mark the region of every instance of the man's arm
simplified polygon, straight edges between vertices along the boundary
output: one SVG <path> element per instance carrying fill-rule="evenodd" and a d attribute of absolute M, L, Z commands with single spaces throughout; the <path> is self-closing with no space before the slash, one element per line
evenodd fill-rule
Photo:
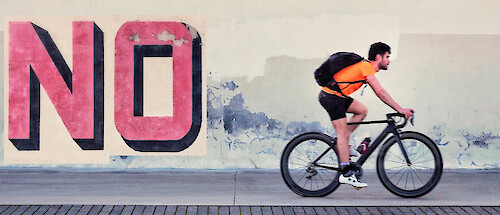
<path fill-rule="evenodd" d="M 367 76 L 367 81 L 370 86 L 378 97 L 386 104 L 396 111 L 400 113 L 404 114 L 407 119 L 411 116 L 414 111 L 413 109 L 402 108 L 387 92 L 381 85 L 378 80 L 375 76 Z"/>

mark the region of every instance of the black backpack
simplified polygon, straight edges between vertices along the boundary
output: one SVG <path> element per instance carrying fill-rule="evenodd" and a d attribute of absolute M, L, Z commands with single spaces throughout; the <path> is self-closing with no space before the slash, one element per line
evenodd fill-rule
<path fill-rule="evenodd" d="M 335 91 L 341 92 L 338 83 L 358 83 L 365 82 L 364 80 L 360 81 L 350 82 L 336 82 L 333 77 L 337 73 L 341 70 L 347 67 L 362 61 L 364 60 L 364 58 L 355 53 L 349 52 L 338 52 L 331 55 L 320 67 L 315 70 L 314 74 L 316 82 L 321 86 L 325 86 Z"/>

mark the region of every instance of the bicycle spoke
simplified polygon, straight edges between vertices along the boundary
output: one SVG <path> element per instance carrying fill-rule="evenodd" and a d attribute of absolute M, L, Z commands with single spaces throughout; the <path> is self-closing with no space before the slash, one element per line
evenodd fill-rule
<path fill-rule="evenodd" d="M 412 166 L 416 168 L 420 168 L 420 170 L 429 169 L 433 169 L 434 167 L 433 166 L 435 165 L 429 166 L 414 165 L 412 163 Z"/>
<path fill-rule="evenodd" d="M 400 172 L 404 170 L 404 168 L 403 168 L 397 172 L 390 177 L 388 178 L 390 179 L 395 176 L 399 174 Z"/>
<path fill-rule="evenodd" d="M 403 157 L 402 159 L 403 155 L 402 154 L 398 155 L 394 155 L 396 154 L 390 150 L 389 149 L 388 154 L 392 154 L 394 158 L 395 157 L 399 159 L 403 162 L 406 163 L 406 161 Z"/>
<path fill-rule="evenodd" d="M 412 170 L 416 176 L 422 184 L 425 184 L 418 175 L 415 169 L 413 167 Z"/>
<path fill-rule="evenodd" d="M 398 185 L 401 180 L 404 176 L 405 175 L 404 172 L 403 172 L 400 178 L 396 184 L 396 187 Z M 402 170 L 407 170 L 405 169 L 404 169 Z"/>
<path fill-rule="evenodd" d="M 386 170 L 390 170 L 402 168 L 407 167 L 407 164 L 403 164 L 403 165 L 396 166 L 391 168 L 386 168 Z"/>
<path fill-rule="evenodd" d="M 411 177 L 413 186 L 413 189 L 416 189 L 416 187 L 413 175 L 412 173 L 414 172 L 410 169 L 409 173 Z"/>
<path fill-rule="evenodd" d="M 433 159 L 435 158 L 431 158 L 429 159 L 428 159 L 424 161 L 413 163 L 412 164 L 412 165 L 415 164 L 427 163 L 435 160 Z"/>
<path fill-rule="evenodd" d="M 307 165 L 305 164 L 301 164 L 293 162 L 289 162 L 289 166 L 293 166 L 291 165 L 296 166 L 298 166 L 295 168 L 303 168 L 308 167 L 308 163 Z"/>
<path fill-rule="evenodd" d="M 423 175 L 429 178 L 430 180 L 432 177 L 428 175 L 432 175 L 433 174 L 422 172 L 424 171 L 415 168 L 411 168 L 417 171 L 415 172 L 421 172 L 422 174 Z"/>
<path fill-rule="evenodd" d="M 385 161 L 399 164 L 407 165 L 407 163 L 405 162 L 395 161 L 389 160 L 387 160 Z"/>

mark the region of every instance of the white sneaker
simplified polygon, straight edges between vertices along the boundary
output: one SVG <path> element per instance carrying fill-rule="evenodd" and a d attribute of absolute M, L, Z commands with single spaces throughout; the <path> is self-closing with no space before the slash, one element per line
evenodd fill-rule
<path fill-rule="evenodd" d="M 360 154 L 355 148 L 353 145 L 349 145 L 350 157 L 359 157 L 360 155 Z"/>
<path fill-rule="evenodd" d="M 356 188 L 362 188 L 367 187 L 367 184 L 359 181 L 355 176 L 353 173 L 350 177 L 345 177 L 342 173 L 339 177 L 339 182 L 343 184 L 348 184 Z"/>

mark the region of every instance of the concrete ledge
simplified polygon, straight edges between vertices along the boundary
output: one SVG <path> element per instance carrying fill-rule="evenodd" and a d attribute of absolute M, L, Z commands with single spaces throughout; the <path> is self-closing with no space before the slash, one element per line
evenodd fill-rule
<path fill-rule="evenodd" d="M 67 169 L 8 168 L 0 170 L 0 205 L 189 205 L 250 206 L 254 205 L 265 206 L 421 206 L 500 206 L 500 170 L 446 170 L 438 186 L 430 193 L 422 197 L 414 199 L 407 199 L 398 197 L 392 194 L 383 187 L 374 171 L 366 171 L 363 180 L 370 185 L 362 190 L 355 190 L 348 186 L 341 186 L 335 192 L 328 196 L 320 198 L 305 198 L 296 195 L 287 188 L 282 179 L 279 170 L 129 170 L 103 170 L 95 169 L 91 170 Z"/>

